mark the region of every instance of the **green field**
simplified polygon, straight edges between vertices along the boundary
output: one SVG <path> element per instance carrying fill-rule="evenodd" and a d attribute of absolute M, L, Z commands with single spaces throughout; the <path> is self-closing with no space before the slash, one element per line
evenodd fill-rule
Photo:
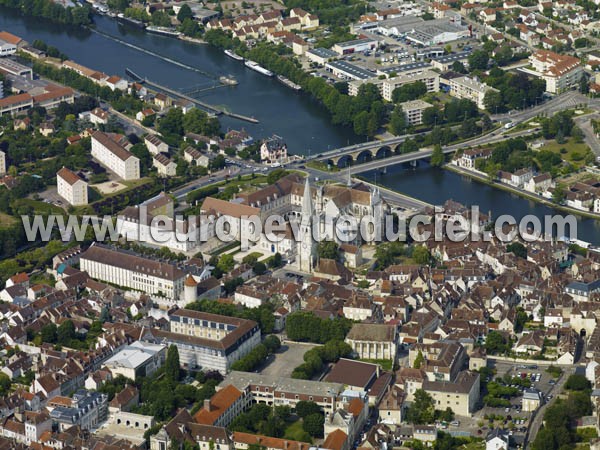
<path fill-rule="evenodd" d="M 540 148 L 540 150 L 548 150 L 559 154 L 561 158 L 577 167 L 581 167 L 586 165 L 585 160 L 586 154 L 591 151 L 586 143 L 576 143 L 572 137 L 565 144 L 559 144 L 553 139 Z M 561 149 L 565 149 L 566 151 L 561 152 Z"/>

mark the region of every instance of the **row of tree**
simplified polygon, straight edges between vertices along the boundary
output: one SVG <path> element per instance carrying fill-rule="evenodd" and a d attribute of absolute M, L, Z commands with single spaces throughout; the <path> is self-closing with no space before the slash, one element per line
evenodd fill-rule
<path fill-rule="evenodd" d="M 65 7 L 59 3 L 48 0 L 0 0 L 0 6 L 4 6 L 13 9 L 19 10 L 20 13 L 26 16 L 39 17 L 61 24 L 78 26 L 91 24 L 91 7 L 87 4 L 77 3 L 77 6 L 71 7 Z"/>
<path fill-rule="evenodd" d="M 348 319 L 340 317 L 336 317 L 332 319 L 323 319 L 317 316 L 312 311 L 297 311 L 290 314 L 286 321 L 286 332 L 287 336 L 290 340 L 325 344 L 332 340 L 343 341 L 352 326 L 352 321 Z"/>

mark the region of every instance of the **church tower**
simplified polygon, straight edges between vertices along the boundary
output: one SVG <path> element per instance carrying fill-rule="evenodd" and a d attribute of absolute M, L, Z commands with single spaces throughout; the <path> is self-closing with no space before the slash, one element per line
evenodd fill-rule
<path fill-rule="evenodd" d="M 313 220 L 314 212 L 308 176 L 305 183 L 304 193 L 302 203 L 301 218 L 299 230 L 300 232 L 300 238 L 297 244 L 297 258 L 299 271 L 310 273 L 314 270 L 314 262 L 316 254 L 316 244 L 313 238 Z"/>
<path fill-rule="evenodd" d="M 384 207 L 383 201 L 378 187 L 375 187 L 371 194 L 371 214 L 373 215 L 376 228 L 376 240 L 380 240 L 383 238 L 385 226 Z"/>

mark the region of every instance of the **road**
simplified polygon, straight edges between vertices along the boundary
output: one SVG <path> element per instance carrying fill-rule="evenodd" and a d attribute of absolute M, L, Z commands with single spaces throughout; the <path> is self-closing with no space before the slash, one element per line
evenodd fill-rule
<path fill-rule="evenodd" d="M 587 144 L 597 157 L 600 156 L 600 142 L 593 129 L 591 122 L 592 119 L 598 120 L 600 117 L 599 113 L 593 113 L 595 114 L 578 117 L 577 116 L 574 120 L 577 125 L 582 131 L 584 135 L 584 139 L 586 144 Z"/>
<path fill-rule="evenodd" d="M 551 394 L 555 395 L 551 400 L 545 403 L 538 409 L 530 422 L 528 430 L 525 436 L 525 444 L 526 448 L 531 448 L 531 445 L 535 438 L 543 422 L 543 417 L 545 412 L 549 405 L 553 404 L 556 400 L 557 396 L 556 394 L 561 392 L 564 385 L 569 376 L 575 372 L 575 367 L 566 368 L 557 382 L 545 395 Z"/>

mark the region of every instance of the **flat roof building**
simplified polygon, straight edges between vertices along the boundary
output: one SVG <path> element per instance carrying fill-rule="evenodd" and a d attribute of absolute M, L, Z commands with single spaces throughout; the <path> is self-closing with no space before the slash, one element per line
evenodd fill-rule
<path fill-rule="evenodd" d="M 406 84 L 414 83 L 418 81 L 425 83 L 428 92 L 435 92 L 439 91 L 439 74 L 430 70 L 419 70 L 412 72 L 406 72 L 396 77 L 383 80 L 382 93 L 383 98 L 388 101 L 392 101 L 392 94 L 395 89 Z"/>
<path fill-rule="evenodd" d="M 323 66 L 329 61 L 335 59 L 340 56 L 335 51 L 325 48 L 320 47 L 316 48 L 310 50 L 306 52 L 307 57 L 310 61 L 318 64 Z"/>
<path fill-rule="evenodd" d="M 380 43 L 377 40 L 369 38 L 365 38 L 363 39 L 358 39 L 335 44 L 331 49 L 339 55 L 344 55 L 358 52 L 362 52 L 376 49 Z"/>
<path fill-rule="evenodd" d="M 325 64 L 325 68 L 334 74 L 336 77 L 345 79 L 354 80 L 364 80 L 377 77 L 375 73 L 363 68 L 345 61 L 332 61 Z"/>
<path fill-rule="evenodd" d="M 422 125 L 422 115 L 424 110 L 433 106 L 433 105 L 429 103 L 422 100 L 416 99 L 418 100 L 409 101 L 401 103 L 400 105 L 406 117 L 407 123 L 412 126 L 413 125 Z"/>
<path fill-rule="evenodd" d="M 432 58 L 431 63 L 432 66 L 440 71 L 444 72 L 452 68 L 453 64 L 458 61 L 458 62 L 465 63 L 471 53 L 470 51 L 461 51 L 463 52 L 453 53 L 449 54 Z"/>
<path fill-rule="evenodd" d="M 487 92 L 496 90 L 475 78 L 471 78 L 466 76 L 460 77 L 449 79 L 450 95 L 460 99 L 467 99 L 473 101 L 479 109 L 485 109 L 484 99 Z"/>

